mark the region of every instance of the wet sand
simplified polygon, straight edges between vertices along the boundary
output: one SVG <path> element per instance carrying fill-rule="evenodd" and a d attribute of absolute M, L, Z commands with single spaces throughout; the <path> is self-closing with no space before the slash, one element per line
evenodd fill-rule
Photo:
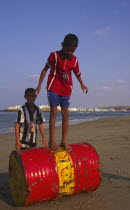
<path fill-rule="evenodd" d="M 0 209 L 22 209 L 27 210 L 39 209 L 46 210 L 44 209 L 55 210 L 67 210 L 71 209 L 76 210 L 78 209 L 83 210 L 91 209 L 90 210 L 130 210 L 130 117 L 115 117 L 97 120 L 97 121 L 88 122 L 76 125 L 69 126 L 68 139 L 70 143 L 86 142 L 92 145 L 96 150 L 100 158 L 101 166 L 101 183 L 97 190 L 92 192 L 62 197 L 57 199 L 40 203 L 27 207 L 15 207 L 11 200 L 8 181 L 8 168 L 9 156 L 12 150 L 14 150 L 15 140 L 14 134 L 10 134 L 0 135 Z M 61 137 L 61 127 L 57 127 L 55 136 L 58 143 L 60 143 Z M 38 145 L 36 146 L 41 146 L 41 137 L 38 133 Z M 48 140 L 48 129 L 46 129 L 46 135 Z"/>

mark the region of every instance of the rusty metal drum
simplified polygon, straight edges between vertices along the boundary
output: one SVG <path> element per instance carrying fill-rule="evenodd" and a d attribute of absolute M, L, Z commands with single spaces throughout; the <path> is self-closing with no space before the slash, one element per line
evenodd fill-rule
<path fill-rule="evenodd" d="M 96 190 L 100 184 L 101 175 L 100 172 L 100 162 L 99 157 L 96 151 L 90 144 L 86 143 L 82 143 L 78 144 L 71 144 L 72 148 L 72 152 L 68 152 L 61 148 L 61 151 L 55 152 L 46 147 L 25 150 L 18 154 L 18 152 L 14 151 L 10 154 L 9 167 L 9 179 L 11 196 L 13 201 L 16 206 L 26 206 L 42 201 L 50 200 L 65 195 L 70 195 L 85 192 Z"/>

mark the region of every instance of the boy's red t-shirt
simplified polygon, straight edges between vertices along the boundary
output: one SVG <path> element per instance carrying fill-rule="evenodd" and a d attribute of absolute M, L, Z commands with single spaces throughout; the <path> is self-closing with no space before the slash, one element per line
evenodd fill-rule
<path fill-rule="evenodd" d="M 76 56 L 72 55 L 71 61 L 70 59 L 65 59 L 61 58 L 60 53 L 60 51 L 56 51 L 55 53 L 53 52 L 51 52 L 49 57 L 47 61 L 47 63 L 50 68 L 50 72 L 48 76 L 47 86 L 47 90 L 51 91 L 58 94 L 58 95 L 68 97 L 71 95 L 73 84 L 72 80 L 72 76 L 71 72 L 73 71 L 76 77 L 80 77 L 81 76 L 81 72 L 79 70 L 79 65 Z"/>

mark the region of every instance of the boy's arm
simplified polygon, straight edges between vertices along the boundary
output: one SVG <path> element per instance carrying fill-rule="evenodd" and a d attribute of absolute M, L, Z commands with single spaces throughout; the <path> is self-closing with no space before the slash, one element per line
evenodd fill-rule
<path fill-rule="evenodd" d="M 41 90 L 41 86 L 47 71 L 49 68 L 48 64 L 47 63 L 41 72 L 39 80 L 38 86 L 35 91 L 36 94 L 39 94 Z"/>
<path fill-rule="evenodd" d="M 76 61 L 75 65 L 73 69 L 73 71 L 81 86 L 81 88 L 84 93 L 88 93 L 88 89 L 84 84 L 81 77 L 81 72 L 79 70 L 79 64 L 77 58 Z"/>
<path fill-rule="evenodd" d="M 19 136 L 19 131 L 20 125 L 21 124 L 17 123 L 15 125 L 15 133 L 16 141 L 15 146 L 16 150 L 19 150 L 21 146 L 21 144 Z"/>
<path fill-rule="evenodd" d="M 48 146 L 47 143 L 45 135 L 45 133 L 44 129 L 43 124 L 39 124 L 38 127 L 39 125 L 39 129 L 42 136 L 42 146 Z"/>
<path fill-rule="evenodd" d="M 86 93 L 88 93 L 88 89 L 84 84 L 81 77 L 82 76 L 78 77 L 77 78 L 81 86 L 82 91 Z"/>

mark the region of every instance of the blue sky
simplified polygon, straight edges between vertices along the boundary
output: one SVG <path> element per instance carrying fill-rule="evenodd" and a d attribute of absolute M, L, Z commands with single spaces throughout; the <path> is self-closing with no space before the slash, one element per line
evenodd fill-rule
<path fill-rule="evenodd" d="M 9 106 L 21 105 L 25 103 L 24 96 L 24 90 L 29 87 L 37 88 L 38 79 L 41 71 L 45 64 L 50 53 L 61 49 L 61 43 L 65 35 L 69 33 L 75 33 L 79 38 L 79 45 L 75 53 L 78 58 L 83 81 L 88 87 L 89 93 L 85 95 L 81 90 L 78 82 L 73 76 L 74 84 L 73 92 L 71 98 L 71 107 L 95 107 L 109 105 L 130 105 L 130 11 L 130 0 L 68 0 L 64 1 L 60 0 L 52 0 L 48 1 L 44 0 L 0 0 L 0 100 L 0 109 L 6 108 Z M 36 101 L 36 105 L 47 105 L 46 86 L 47 75 L 42 86 L 42 90 Z"/>

